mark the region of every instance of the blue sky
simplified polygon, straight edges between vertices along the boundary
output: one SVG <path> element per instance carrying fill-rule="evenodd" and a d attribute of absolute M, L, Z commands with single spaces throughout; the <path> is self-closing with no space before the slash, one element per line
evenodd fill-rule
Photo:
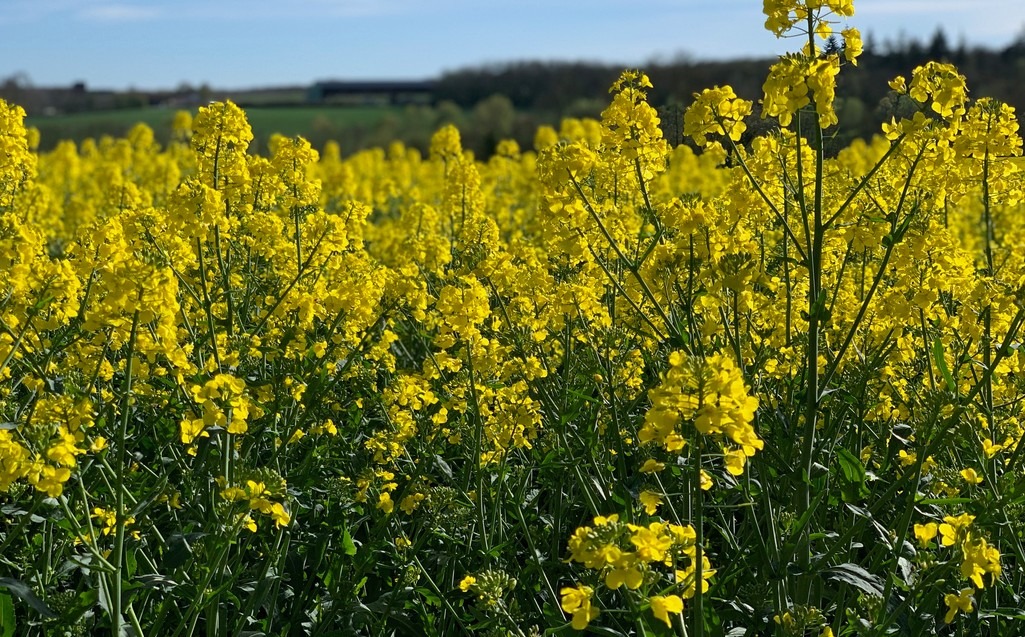
<path fill-rule="evenodd" d="M 680 54 L 705 59 L 774 55 L 796 47 L 793 42 L 779 41 L 763 29 L 762 1 L 758 0 L 0 0 L 0 79 L 23 71 L 36 86 L 51 86 L 83 81 L 95 88 L 172 88 L 183 82 L 233 88 L 309 83 L 318 79 L 425 78 L 466 65 L 524 59 L 599 60 L 639 67 L 655 57 L 672 58 Z M 874 35 L 879 42 L 903 34 L 925 40 L 941 25 L 953 45 L 960 40 L 1004 46 L 1025 31 L 1025 0 L 854 0 L 857 13 L 848 23 Z"/>

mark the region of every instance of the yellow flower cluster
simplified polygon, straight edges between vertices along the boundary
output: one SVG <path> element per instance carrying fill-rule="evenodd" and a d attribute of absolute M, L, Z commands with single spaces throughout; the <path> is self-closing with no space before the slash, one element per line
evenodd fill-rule
<path fill-rule="evenodd" d="M 941 547 L 957 547 L 961 557 L 960 570 L 961 576 L 972 583 L 977 590 L 986 588 L 985 575 L 991 575 L 991 584 L 995 583 L 1001 572 L 1000 553 L 996 547 L 990 545 L 972 526 L 976 516 L 965 513 L 957 516 L 945 516 L 942 523 L 931 522 L 913 525 L 915 535 L 922 547 L 930 547 L 937 536 Z M 957 594 L 947 594 L 944 600 L 949 609 L 944 621 L 950 624 L 958 611 L 967 612 L 971 610 L 971 595 L 974 589 L 968 588 Z"/>
<path fill-rule="evenodd" d="M 696 95 L 694 101 L 684 114 L 684 133 L 693 138 L 698 145 L 702 146 L 706 145 L 706 134 L 727 135 L 734 141 L 739 141 L 746 129 L 745 118 L 752 112 L 752 102 L 738 98 L 730 86 L 707 89 Z"/>
<path fill-rule="evenodd" d="M 854 15 L 854 6 L 853 0 L 763 0 L 763 12 L 766 16 L 765 28 L 779 37 L 805 23 L 810 24 L 810 31 L 817 34 L 827 36 L 830 32 L 828 18 L 832 15 L 844 17 L 850 17 Z"/>
<path fill-rule="evenodd" d="M 221 427 L 231 434 L 245 434 L 248 428 L 247 422 L 251 414 L 258 418 L 262 413 L 262 409 L 255 405 L 246 395 L 245 381 L 227 374 L 217 374 L 202 385 L 193 385 L 190 389 L 192 399 L 201 412 L 201 417 L 187 418 L 180 423 L 182 443 L 190 445 L 199 437 L 209 437 L 208 427 Z"/>
<path fill-rule="evenodd" d="M 836 77 L 840 70 L 840 53 L 821 54 L 815 38 L 829 38 L 833 32 L 833 16 L 849 17 L 854 14 L 853 0 L 763 0 L 763 11 L 767 17 L 765 26 L 779 38 L 792 32 L 806 35 L 809 41 L 801 53 L 782 57 L 780 61 L 772 66 L 764 85 L 764 104 L 763 115 L 777 117 L 782 126 L 789 126 L 795 113 L 810 103 L 814 103 L 820 128 L 834 126 L 838 121 L 833 105 L 835 99 Z M 841 30 L 844 42 L 843 57 L 854 65 L 862 51 L 862 43 L 859 31 L 853 27 Z"/>
<path fill-rule="evenodd" d="M 750 395 L 740 370 L 729 356 L 717 355 L 704 359 L 689 357 L 681 352 L 673 352 L 669 358 L 669 368 L 663 376 L 662 383 L 648 392 L 651 406 L 638 433 L 638 438 L 642 444 L 657 443 L 670 452 L 681 452 L 688 441 L 688 431 L 691 427 L 703 436 L 708 436 L 721 445 L 726 468 L 733 476 L 742 475 L 747 458 L 752 456 L 765 445 L 751 426 L 758 404 L 757 398 Z"/>
<path fill-rule="evenodd" d="M 582 563 L 586 568 L 594 570 L 606 588 L 614 591 L 623 587 L 630 591 L 652 588 L 665 592 L 667 586 L 659 583 L 666 575 L 660 567 L 668 568 L 672 588 L 676 593 L 668 595 L 652 595 L 646 598 L 646 603 L 656 618 L 671 626 L 670 613 L 677 615 L 683 612 L 683 600 L 694 597 L 699 579 L 695 544 L 696 534 L 693 528 L 660 521 L 644 526 L 621 522 L 617 514 L 594 517 L 593 526 L 578 527 L 569 540 L 570 560 Z M 572 625 L 576 630 L 583 630 L 600 612 L 589 603 L 595 589 L 584 585 L 562 589 L 562 608 L 573 615 Z M 708 590 L 708 581 L 715 573 L 707 557 L 702 556 L 700 574 L 702 593 Z"/>
<path fill-rule="evenodd" d="M 246 480 L 245 487 L 233 486 L 226 486 L 220 490 L 220 497 L 229 502 L 245 502 L 250 510 L 259 512 L 270 517 L 278 528 L 287 527 L 291 519 L 284 505 L 272 498 L 281 496 L 282 486 L 272 490 L 262 481 L 251 480 Z M 254 520 L 247 513 L 239 517 L 241 526 L 253 532 L 257 532 L 257 526 Z M 218 484 L 226 484 L 226 480 L 219 478 Z"/>

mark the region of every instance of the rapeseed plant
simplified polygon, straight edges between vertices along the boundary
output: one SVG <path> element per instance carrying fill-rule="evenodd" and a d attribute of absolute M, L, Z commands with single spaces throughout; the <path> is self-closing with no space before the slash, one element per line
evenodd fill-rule
<path fill-rule="evenodd" d="M 242 108 L 223 101 L 177 116 L 167 148 L 143 125 L 121 138 L 66 142 L 41 155 L 20 107 L 0 102 L 0 611 L 16 635 L 55 630 L 147 634 L 532 634 L 561 629 L 647 634 L 873 635 L 961 630 L 1014 635 L 1024 587 L 1022 452 L 1025 188 L 1015 110 L 990 98 L 971 100 L 964 78 L 950 64 L 927 63 L 890 83 L 916 110 L 828 157 L 823 143 L 835 125 L 836 77 L 852 70 L 862 49 L 851 0 L 766 0 L 766 28 L 803 43 L 771 68 L 758 103 L 724 85 L 699 92 L 682 120 L 694 147 L 667 144 L 642 71 L 622 74 L 600 119 L 572 119 L 538 130 L 533 150 L 505 141 L 485 163 L 464 150 L 455 126 L 437 131 L 426 155 L 398 144 L 345 157 L 334 143 L 317 152 L 302 138 L 274 137 L 267 157 L 249 153 L 253 137 Z M 751 117 L 771 119 L 769 132 L 752 138 Z M 838 29 L 843 48 L 821 46 Z"/>

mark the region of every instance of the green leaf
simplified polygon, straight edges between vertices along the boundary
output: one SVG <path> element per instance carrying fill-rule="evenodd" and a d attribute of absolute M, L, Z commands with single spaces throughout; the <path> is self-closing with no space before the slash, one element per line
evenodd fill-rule
<path fill-rule="evenodd" d="M 163 570 L 167 571 L 171 571 L 183 565 L 194 557 L 191 545 L 191 543 L 200 539 L 206 535 L 203 533 L 191 533 L 186 535 L 176 534 L 171 536 L 168 541 L 163 556 Z"/>
<path fill-rule="evenodd" d="M 855 455 L 847 449 L 840 448 L 837 454 L 838 460 L 845 479 L 849 482 L 856 484 L 864 484 L 866 477 L 866 470 L 859 457 Z"/>
<path fill-rule="evenodd" d="M 342 539 L 342 547 L 345 554 L 349 556 L 355 556 L 357 552 L 357 549 L 355 544 L 348 529 L 344 529 Z"/>
<path fill-rule="evenodd" d="M 70 605 L 61 614 L 60 621 L 67 625 L 78 623 L 84 615 L 95 607 L 99 600 L 99 594 L 97 589 L 90 589 L 81 592 L 75 597 Z"/>
<path fill-rule="evenodd" d="M 434 462 L 436 466 L 445 478 L 449 480 L 453 480 L 453 472 L 449 464 L 439 455 L 435 454 L 434 458 Z"/>
<path fill-rule="evenodd" d="M 178 583 L 172 579 L 163 575 L 154 573 L 155 574 L 142 574 L 135 577 L 135 581 L 145 587 L 168 591 L 178 586 Z"/>
<path fill-rule="evenodd" d="M 825 578 L 838 580 L 856 587 L 866 593 L 878 597 L 882 597 L 883 593 L 883 589 L 882 582 L 879 577 L 873 575 L 860 566 L 852 563 L 844 563 L 825 570 L 824 573 Z"/>
<path fill-rule="evenodd" d="M 442 600 L 430 589 L 423 587 L 416 587 L 416 591 L 428 606 L 441 607 L 442 605 Z"/>
<path fill-rule="evenodd" d="M 19 580 L 11 578 L 0 578 L 0 587 L 5 587 L 12 593 L 28 604 L 35 610 L 46 618 L 52 619 L 58 616 L 53 611 L 38 597 L 34 593 L 27 585 Z"/>
<path fill-rule="evenodd" d="M 9 594 L 4 593 L 0 595 L 0 637 L 13 637 L 17 625 L 14 611 L 13 600 Z"/>
<path fill-rule="evenodd" d="M 870 495 L 870 491 L 866 483 L 867 472 L 858 456 L 846 449 L 840 448 L 837 453 L 838 461 L 841 469 L 842 477 L 840 481 L 842 499 L 846 502 L 856 502 L 864 499 Z"/>
<path fill-rule="evenodd" d="M 947 498 L 923 498 L 916 498 L 916 503 L 923 505 L 932 505 L 943 506 L 963 504 L 972 502 L 972 498 L 963 498 L 959 497 Z"/>
<path fill-rule="evenodd" d="M 1019 620 L 1025 620 L 1025 613 L 1021 609 L 1008 607 L 1004 608 L 999 608 L 989 611 L 979 611 L 979 619 L 984 619 L 992 617 L 1001 617 Z"/>
<path fill-rule="evenodd" d="M 957 386 L 945 361 L 943 345 L 941 339 L 937 338 L 934 341 L 932 351 L 934 360 L 946 384 L 948 390 L 957 394 Z"/>
<path fill-rule="evenodd" d="M 607 637 L 627 637 L 624 633 L 615 630 L 611 628 L 598 626 L 593 626 L 589 625 L 587 628 L 588 633 L 596 635 L 603 635 Z"/>
<path fill-rule="evenodd" d="M 793 550 L 796 546 L 797 541 L 803 533 L 805 528 L 812 518 L 815 512 L 827 494 L 826 490 L 818 490 L 810 503 L 808 508 L 795 523 L 786 542 L 787 550 Z"/>
<path fill-rule="evenodd" d="M 137 568 L 137 559 L 134 550 L 129 550 L 125 552 L 125 564 L 128 576 L 130 577 L 134 575 Z M 125 533 L 129 532 L 126 529 Z"/>

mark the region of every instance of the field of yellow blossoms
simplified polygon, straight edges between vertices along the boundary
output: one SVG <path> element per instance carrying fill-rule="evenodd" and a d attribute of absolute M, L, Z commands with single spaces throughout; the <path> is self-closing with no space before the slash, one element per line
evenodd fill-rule
<path fill-rule="evenodd" d="M 1025 348 L 1025 168 L 1014 109 L 988 99 L 972 99 L 956 68 L 931 62 L 890 83 L 916 115 L 884 124 L 878 135 L 827 157 L 836 77 L 856 63 L 861 47 L 850 0 L 765 0 L 766 27 L 804 47 L 772 66 L 759 102 L 744 100 L 724 85 L 697 94 L 682 123 L 695 148 L 666 144 L 640 72 L 623 73 L 600 120 L 572 120 L 538 131 L 533 152 L 504 141 L 486 163 L 463 151 L 456 128 L 439 129 L 426 156 L 400 145 L 343 158 L 335 145 L 318 152 L 302 139 L 273 138 L 268 157 L 248 153 L 252 134 L 243 111 L 228 101 L 177 116 L 173 141 L 162 149 L 148 128 L 39 154 L 20 107 L 0 102 L 0 636 L 27 635 L 573 635 L 1017 635 L 1025 624 Z M 760 115 L 779 125 L 753 139 L 744 122 Z M 835 30 L 844 46 L 823 47 Z"/>

